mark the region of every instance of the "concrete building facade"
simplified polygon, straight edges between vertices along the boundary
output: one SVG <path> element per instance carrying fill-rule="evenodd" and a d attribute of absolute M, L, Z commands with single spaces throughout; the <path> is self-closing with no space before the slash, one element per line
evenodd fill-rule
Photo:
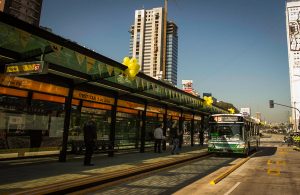
<path fill-rule="evenodd" d="M 161 8 L 155 8 L 148 10 L 143 9 L 135 11 L 135 17 L 134 24 L 131 26 L 130 31 L 131 36 L 130 39 L 130 56 L 137 58 L 138 61 L 141 66 L 141 71 L 150 76 L 157 79 L 162 79 L 163 71 L 166 71 L 166 78 L 164 78 L 176 86 L 177 82 L 177 66 L 178 48 L 178 44 L 177 27 L 175 23 L 171 22 L 167 22 L 167 53 L 166 58 L 167 58 L 165 70 L 163 70 L 163 43 L 164 35 L 163 31 L 164 19 L 164 9 L 160 7 Z"/>
<path fill-rule="evenodd" d="M 286 0 L 286 23 L 288 51 L 289 69 L 290 81 L 291 101 L 291 107 L 294 107 L 300 110 L 300 0 Z M 292 118 L 294 126 L 294 129 L 298 130 L 299 122 L 299 113 L 296 109 L 292 109 Z"/>
<path fill-rule="evenodd" d="M 42 4 L 42 0 L 0 0 L 0 11 L 7 13 L 16 17 L 19 19 L 34 25 L 39 26 L 41 12 Z"/>

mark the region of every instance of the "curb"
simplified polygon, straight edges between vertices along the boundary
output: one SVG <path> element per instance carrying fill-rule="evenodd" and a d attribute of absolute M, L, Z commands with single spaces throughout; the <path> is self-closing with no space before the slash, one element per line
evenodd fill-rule
<path fill-rule="evenodd" d="M 300 151 L 300 147 L 293 147 L 293 150 Z"/>
<path fill-rule="evenodd" d="M 255 153 L 251 155 L 245 159 L 241 160 L 241 161 L 234 165 L 232 165 L 234 166 L 230 168 L 220 175 L 218 176 L 214 179 L 209 182 L 211 185 L 215 185 L 216 184 L 226 177 L 231 173 L 234 171 L 246 162 L 252 157 L 256 154 L 258 153 L 256 151 Z"/>

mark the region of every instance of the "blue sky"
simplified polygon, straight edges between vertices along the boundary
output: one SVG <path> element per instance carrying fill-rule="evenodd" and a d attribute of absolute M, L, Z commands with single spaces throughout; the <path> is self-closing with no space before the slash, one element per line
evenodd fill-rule
<path fill-rule="evenodd" d="M 268 100 L 273 98 L 276 103 L 290 105 L 290 96 L 287 48 L 285 24 L 285 0 L 168 0 L 168 20 L 174 21 L 179 29 L 178 35 L 179 39 L 178 66 L 178 86 L 181 87 L 181 80 L 193 80 L 195 89 L 201 93 L 209 92 L 219 100 L 232 103 L 237 107 L 251 107 L 252 115 L 258 112 L 262 113 L 263 119 L 273 122 L 287 122 L 290 109 L 277 106 L 273 109 L 268 108 Z M 141 8 L 149 9 L 163 6 L 163 0 L 44 0 L 40 25 L 52 28 L 53 32 L 94 50 L 99 53 L 120 62 L 129 52 L 129 35 L 128 31 L 134 20 L 134 11 Z"/>

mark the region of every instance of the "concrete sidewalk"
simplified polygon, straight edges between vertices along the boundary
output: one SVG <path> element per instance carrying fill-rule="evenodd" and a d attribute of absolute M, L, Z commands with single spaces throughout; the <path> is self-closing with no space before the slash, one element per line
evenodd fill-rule
<path fill-rule="evenodd" d="M 146 152 L 144 153 L 137 153 L 117 154 L 113 157 L 109 157 L 106 155 L 98 155 L 93 157 L 92 162 L 96 165 L 91 167 L 83 166 L 82 156 L 79 158 L 74 158 L 64 163 L 62 163 L 49 159 L 45 162 L 33 163 L 24 163 L 24 161 L 20 161 L 20 165 L 16 166 L 16 162 L 14 160 L 13 164 L 2 161 L 0 163 L 1 167 L 0 172 L 0 194 L 6 194 L 25 191 L 39 187 L 60 184 L 65 182 L 85 180 L 89 178 L 98 177 L 110 173 L 117 173 L 126 170 L 133 170 L 145 165 L 150 165 L 156 163 L 178 160 L 197 154 L 205 153 L 207 151 L 205 147 L 193 146 L 195 147 L 185 146 L 179 155 L 171 155 L 168 151 L 161 153 Z"/>

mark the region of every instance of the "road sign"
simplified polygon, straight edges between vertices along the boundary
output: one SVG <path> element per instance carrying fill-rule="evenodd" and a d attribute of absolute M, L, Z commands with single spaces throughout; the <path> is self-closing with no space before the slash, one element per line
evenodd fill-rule
<path fill-rule="evenodd" d="M 5 67 L 5 72 L 3 73 L 13 76 L 27 75 L 36 74 L 45 74 L 48 72 L 48 68 L 47 63 L 44 62 L 46 61 L 33 61 L 31 62 L 23 62 L 6 64 Z"/>

